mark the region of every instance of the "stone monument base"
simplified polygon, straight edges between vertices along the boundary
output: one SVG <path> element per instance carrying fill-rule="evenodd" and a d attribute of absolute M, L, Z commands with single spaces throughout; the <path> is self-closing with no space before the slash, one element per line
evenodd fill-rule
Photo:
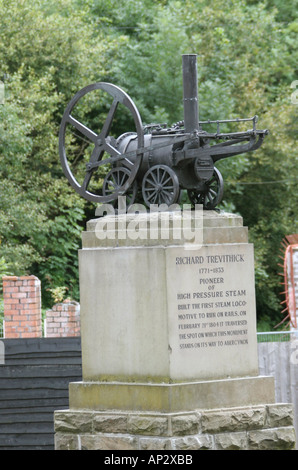
<path fill-rule="evenodd" d="M 223 380 L 167 384 L 130 383 L 118 382 L 72 382 L 69 387 L 70 409 L 55 412 L 55 446 L 56 450 L 185 450 L 290 450 L 295 448 L 295 431 L 293 426 L 292 405 L 288 404 L 275 403 L 274 378 L 258 376 Z"/>
<path fill-rule="evenodd" d="M 162 451 L 183 450 L 290 450 L 295 448 L 295 432 L 293 424 L 292 405 L 288 404 L 275 403 L 274 378 L 258 376 L 220 380 L 169 384 L 162 383 L 100 382 L 80 382 L 70 383 L 69 388 L 70 410 L 55 411 L 55 450 L 157 450 Z"/>
<path fill-rule="evenodd" d="M 241 407 L 236 407 L 171 413 L 143 412 L 112 410 L 107 411 L 77 410 L 55 411 L 55 450 L 155 450 L 163 451 L 180 450 L 184 451 L 201 450 L 291 450 L 295 448 L 295 435 L 292 416 L 292 406 L 287 404 L 270 404 Z"/>
<path fill-rule="evenodd" d="M 69 410 L 55 412 L 56 449 L 141 450 L 254 449 L 292 449 L 296 445 L 291 404 L 275 404 L 274 381 L 272 377 L 258 377 L 258 370 L 253 247 L 248 241 L 248 232 L 241 217 L 230 214 L 196 210 L 187 215 L 175 212 L 103 217 L 89 222 L 82 238 L 82 249 L 79 253 L 83 381 L 69 385 Z"/>

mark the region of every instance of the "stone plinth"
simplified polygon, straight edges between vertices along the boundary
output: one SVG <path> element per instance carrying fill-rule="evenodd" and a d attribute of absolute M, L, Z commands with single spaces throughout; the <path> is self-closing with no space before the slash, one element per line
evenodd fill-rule
<path fill-rule="evenodd" d="M 103 232 L 101 225 L 105 219 L 89 222 L 87 231 L 83 236 L 83 248 L 79 254 L 80 268 L 83 381 L 119 380 L 123 381 L 164 382 L 220 379 L 230 377 L 254 376 L 258 374 L 258 361 L 257 357 L 253 246 L 247 242 L 247 230 L 242 225 L 241 217 L 205 212 L 189 220 L 189 231 L 184 228 L 181 214 L 169 213 L 141 215 L 137 217 L 107 218 L 106 223 L 107 232 Z M 195 235 L 190 241 L 191 229 Z M 169 229 L 164 228 L 169 221 Z"/>
<path fill-rule="evenodd" d="M 99 382 L 79 382 L 70 384 L 69 393 L 70 405 L 72 409 L 108 410 L 110 409 L 119 410 L 165 412 L 190 411 L 196 409 L 208 409 L 217 408 L 219 405 L 223 407 L 244 406 L 275 402 L 274 381 L 273 377 L 263 377 L 259 377 L 218 380 L 214 381 L 188 382 L 175 383 L 171 384 L 161 383 Z"/>
<path fill-rule="evenodd" d="M 258 376 L 253 246 L 248 241 L 248 234 L 241 217 L 224 213 L 196 211 L 186 214 L 174 212 L 132 215 L 108 216 L 90 221 L 82 238 L 83 244 L 79 254 L 83 382 L 69 384 L 69 410 L 56 413 L 56 448 L 140 449 L 265 448 L 292 448 L 294 441 L 290 405 L 275 405 L 274 378 Z M 284 417 L 277 426 L 270 417 L 277 413 L 277 409 Z M 212 431 L 204 425 L 213 416 Z"/>

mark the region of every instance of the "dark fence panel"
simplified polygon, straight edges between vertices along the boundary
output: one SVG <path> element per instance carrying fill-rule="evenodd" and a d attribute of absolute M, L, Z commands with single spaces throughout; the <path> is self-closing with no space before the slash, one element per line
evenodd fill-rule
<path fill-rule="evenodd" d="M 68 388 L 69 382 L 82 381 L 81 348 L 80 338 L 74 337 L 72 338 L 52 338 L 4 339 L 5 353 L 5 364 L 0 366 L 0 450 L 54 450 L 54 410 L 69 409 Z"/>
<path fill-rule="evenodd" d="M 0 450 L 54 450 L 54 410 L 69 409 L 69 394 L 68 390 L 69 382 L 82 381 L 81 346 L 81 341 L 79 337 L 71 338 L 1 339 L 5 347 L 4 365 L 0 365 Z M 275 376 L 276 396 L 276 402 L 288 402 L 294 404 L 296 433 L 298 430 L 298 362 L 296 350 L 298 342 L 285 343 L 262 343 L 258 344 L 260 375 L 271 375 Z"/>

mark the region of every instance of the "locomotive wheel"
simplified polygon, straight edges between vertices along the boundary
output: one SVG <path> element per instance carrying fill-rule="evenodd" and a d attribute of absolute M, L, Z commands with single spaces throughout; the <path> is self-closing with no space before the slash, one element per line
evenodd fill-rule
<path fill-rule="evenodd" d="M 223 196 L 223 179 L 221 174 L 217 168 L 214 168 L 214 172 L 212 178 L 208 181 L 204 183 L 204 188 L 201 190 L 188 190 L 188 194 L 190 201 L 193 205 L 198 204 L 202 204 L 204 209 L 211 210 L 215 208 L 221 201 Z"/>
<path fill-rule="evenodd" d="M 166 204 L 169 206 L 177 202 L 180 195 L 179 181 L 175 172 L 169 167 L 165 165 L 155 165 L 148 170 L 143 179 L 142 186 L 142 191 L 144 202 L 148 207 L 152 204 Z"/>
<path fill-rule="evenodd" d="M 116 193 L 119 194 L 119 190 L 123 187 L 128 180 L 130 176 L 130 172 L 127 168 L 123 167 L 116 167 L 109 171 L 109 172 L 106 176 L 103 183 L 102 191 L 104 196 L 108 196 Z M 137 193 L 138 188 L 136 180 L 129 186 L 129 188 L 125 194 L 126 198 L 126 205 L 129 207 L 134 203 Z M 115 199 L 114 203 L 116 206 L 117 202 Z"/>
<path fill-rule="evenodd" d="M 72 187 L 83 197 L 91 202 L 100 203 L 105 203 L 113 201 L 120 195 L 124 194 L 130 187 L 135 179 L 142 160 L 142 154 L 138 153 L 137 157 L 133 159 L 126 158 L 122 158 L 121 154 L 117 149 L 113 139 L 109 135 L 114 117 L 119 104 L 120 103 L 126 107 L 130 112 L 133 118 L 138 140 L 138 148 L 143 147 L 144 143 L 144 139 L 142 122 L 138 111 L 135 105 L 129 96 L 121 89 L 115 85 L 103 82 L 99 82 L 85 87 L 76 94 L 69 103 L 64 113 L 60 127 L 59 138 L 59 150 L 61 163 L 64 173 Z M 101 131 L 98 133 L 94 132 L 85 125 L 74 118 L 72 114 L 80 99 L 90 92 L 96 90 L 101 90 L 112 96 L 113 101 L 106 118 Z M 78 180 L 67 157 L 66 146 L 66 129 L 67 125 L 72 126 L 83 135 L 85 140 L 94 145 L 89 162 L 86 164 L 82 181 Z M 105 170 L 113 167 L 121 161 L 128 167 L 130 171 L 128 177 L 123 184 L 112 193 L 104 195 L 102 191 L 102 188 L 95 192 L 88 190 L 91 179 L 97 178 L 96 182 L 101 180 L 96 170 L 103 166 Z"/>

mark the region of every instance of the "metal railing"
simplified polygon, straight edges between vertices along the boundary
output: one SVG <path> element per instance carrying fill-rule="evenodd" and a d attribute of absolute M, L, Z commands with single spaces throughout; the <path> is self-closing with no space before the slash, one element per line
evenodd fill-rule
<path fill-rule="evenodd" d="M 212 124 L 216 124 L 217 126 L 217 134 L 219 135 L 221 134 L 220 129 L 220 124 L 231 123 L 238 123 L 242 122 L 251 121 L 253 125 L 253 131 L 256 131 L 256 124 L 258 121 L 258 116 L 256 115 L 251 118 L 240 118 L 221 120 L 215 120 L 199 121 L 199 124 L 207 125 Z"/>
<path fill-rule="evenodd" d="M 257 335 L 257 339 L 258 343 L 265 342 L 286 342 L 291 340 L 298 339 L 298 331 L 274 331 L 270 332 L 258 332 Z"/>

